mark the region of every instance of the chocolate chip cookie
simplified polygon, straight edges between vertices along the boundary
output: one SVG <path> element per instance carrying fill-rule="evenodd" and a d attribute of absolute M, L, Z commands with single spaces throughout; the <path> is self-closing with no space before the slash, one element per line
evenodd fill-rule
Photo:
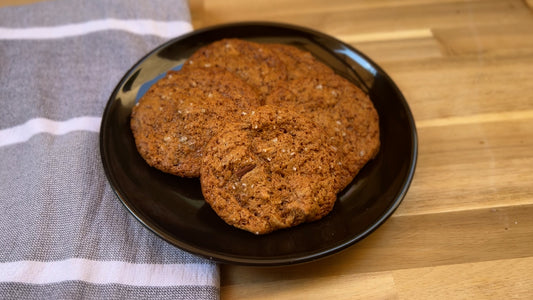
<path fill-rule="evenodd" d="M 286 67 L 277 55 L 268 47 L 263 44 L 237 39 L 224 39 L 212 43 L 197 50 L 183 65 L 183 69 L 220 67 L 224 68 L 240 77 L 249 84 L 258 90 L 261 95 L 266 96 L 276 86 L 281 82 L 287 80 L 287 72 Z"/>
<path fill-rule="evenodd" d="M 138 151 L 148 164 L 164 172 L 185 177 L 199 177 L 204 146 L 219 128 L 223 128 L 225 124 L 240 116 L 243 111 L 259 105 L 259 98 L 256 92 L 238 77 L 222 69 L 215 68 L 174 71 L 168 72 L 165 77 L 155 83 L 133 108 L 131 117 L 130 124 Z"/>
<path fill-rule="evenodd" d="M 285 86 L 279 87 L 266 98 L 266 104 L 290 108 L 301 114 L 309 117 L 325 131 L 328 137 L 328 142 L 337 154 L 337 162 L 341 167 L 335 175 L 337 188 L 341 190 L 349 184 L 364 165 L 376 155 L 380 147 L 378 115 L 370 99 L 365 93 L 343 77 L 332 73 L 323 73 L 323 74 L 300 78 L 289 81 Z"/>
<path fill-rule="evenodd" d="M 288 80 L 315 76 L 315 74 L 332 74 L 333 70 L 314 57 L 310 52 L 302 50 L 294 46 L 282 44 L 265 44 L 266 47 L 275 53 L 287 68 L 287 76 Z"/>
<path fill-rule="evenodd" d="M 336 191 L 331 174 L 337 169 L 335 152 L 327 146 L 327 138 L 322 129 L 304 116 L 283 108 L 268 106 L 263 106 L 244 114 L 238 123 L 227 124 L 226 128 L 218 132 L 207 145 L 201 171 L 201 181 L 202 191 L 206 201 L 225 222 L 238 228 L 257 234 L 264 234 L 277 230 L 320 219 L 330 212 L 336 200 Z"/>

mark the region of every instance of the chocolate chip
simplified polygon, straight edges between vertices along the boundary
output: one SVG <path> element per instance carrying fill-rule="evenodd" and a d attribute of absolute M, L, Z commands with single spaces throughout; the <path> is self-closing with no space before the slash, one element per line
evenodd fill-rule
<path fill-rule="evenodd" d="M 254 164 L 250 164 L 252 165 L 247 165 L 238 170 L 235 174 L 240 180 L 242 177 L 243 176 L 255 168 L 257 166 Z"/>

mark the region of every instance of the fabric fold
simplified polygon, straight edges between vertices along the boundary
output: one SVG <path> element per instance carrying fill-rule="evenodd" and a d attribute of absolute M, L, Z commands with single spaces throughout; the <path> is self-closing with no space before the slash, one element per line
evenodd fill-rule
<path fill-rule="evenodd" d="M 0 80 L 2 84 L 0 95 L 0 204 L 0 298 L 59 299 L 67 298 L 94 299 L 116 298 L 127 299 L 219 299 L 219 269 L 213 262 L 178 249 L 159 238 L 128 213 L 114 193 L 105 176 L 99 155 L 99 128 L 103 111 L 115 86 L 129 69 L 149 51 L 172 38 L 191 31 L 190 15 L 186 0 L 173 1 L 163 0 L 133 2 L 126 0 L 105 1 L 57 0 L 26 5 L 0 8 Z"/>

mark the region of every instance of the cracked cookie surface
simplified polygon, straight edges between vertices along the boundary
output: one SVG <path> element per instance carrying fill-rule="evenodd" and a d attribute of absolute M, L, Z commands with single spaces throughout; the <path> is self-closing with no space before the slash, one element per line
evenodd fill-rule
<path fill-rule="evenodd" d="M 344 78 L 333 73 L 322 73 L 314 76 L 298 78 L 290 81 L 285 85 L 274 90 L 266 99 L 266 104 L 290 108 L 300 114 L 307 116 L 325 130 L 328 137 L 328 142 L 337 154 L 337 162 L 341 167 L 335 175 L 337 187 L 339 191 L 345 188 L 353 179 L 364 165 L 378 153 L 380 145 L 379 130 L 379 120 L 378 115 L 369 97 L 360 89 Z"/>
<path fill-rule="evenodd" d="M 206 201 L 225 222 L 233 226 L 257 234 L 265 234 L 278 229 L 290 227 L 306 222 L 318 220 L 330 212 L 336 200 L 336 192 L 331 174 L 336 169 L 334 152 L 329 148 L 324 146 L 327 140 L 324 131 L 307 118 L 286 109 L 268 106 L 262 106 L 242 116 L 240 122 L 229 124 L 212 138 L 206 147 L 206 151 L 201 170 L 201 186 Z"/>
<path fill-rule="evenodd" d="M 287 79 L 290 80 L 309 77 L 322 74 L 334 74 L 333 70 L 329 67 L 321 62 L 309 52 L 290 45 L 280 44 L 265 44 L 265 46 L 276 54 L 286 67 L 287 71 Z"/>
<path fill-rule="evenodd" d="M 257 93 L 248 85 L 236 76 L 222 69 L 194 69 L 185 71 L 171 71 L 163 78 L 153 85 L 132 110 L 130 124 L 138 151 L 148 164 L 164 172 L 185 177 L 199 177 L 204 146 L 219 128 L 223 128 L 225 123 L 239 117 L 241 112 L 260 105 Z"/>
<path fill-rule="evenodd" d="M 280 59 L 267 45 L 238 39 L 224 39 L 212 43 L 199 49 L 184 63 L 183 68 L 185 70 L 193 68 L 209 68 L 218 67 L 223 68 L 235 74 L 252 86 L 263 96 L 265 96 L 272 91 L 274 87 L 287 79 L 287 70 L 285 65 Z"/>

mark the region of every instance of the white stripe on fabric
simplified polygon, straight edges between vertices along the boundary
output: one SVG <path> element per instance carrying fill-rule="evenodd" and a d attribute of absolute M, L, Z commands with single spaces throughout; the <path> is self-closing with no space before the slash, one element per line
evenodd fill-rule
<path fill-rule="evenodd" d="M 0 130 L 0 147 L 13 144 L 20 143 L 27 141 L 33 136 L 40 133 L 47 133 L 57 135 L 62 135 L 74 131 L 84 131 L 99 132 L 101 120 L 101 117 L 96 117 L 84 116 L 82 117 L 73 118 L 65 121 L 56 121 L 44 118 L 38 118 L 32 119 L 21 125 L 5 129 Z"/>
<path fill-rule="evenodd" d="M 86 21 L 88 22 L 45 27 L 14 28 L 0 27 L 0 40 L 27 39 L 33 39 L 37 40 L 44 39 L 55 39 L 83 35 L 98 31 L 111 30 L 120 30 L 141 35 L 154 35 L 166 38 L 174 37 L 192 30 L 192 26 L 189 22 L 183 21 L 158 21 L 147 19 L 121 20 L 109 18 L 109 19 Z"/>
<path fill-rule="evenodd" d="M 12 282 L 32 284 L 47 284 L 68 281 L 82 281 L 95 284 L 119 284 L 137 286 L 149 286 L 154 287 L 190 285 L 201 286 L 219 286 L 218 273 L 214 264 L 137 264 L 119 261 L 98 261 L 76 258 L 66 260 L 45 262 L 33 261 L 21 261 L 0 263 L 0 282 Z"/>

